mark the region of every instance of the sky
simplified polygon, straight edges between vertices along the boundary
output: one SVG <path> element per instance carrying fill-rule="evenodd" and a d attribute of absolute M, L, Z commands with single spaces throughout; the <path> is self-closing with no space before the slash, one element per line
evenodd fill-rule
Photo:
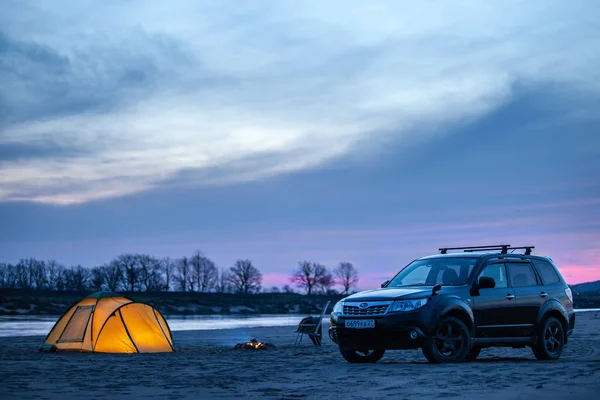
<path fill-rule="evenodd" d="M 442 246 L 507 244 L 536 246 L 534 253 L 552 257 L 569 284 L 600 279 L 600 24 L 600 4 L 594 0 L 560 1 L 542 0 L 490 2 L 470 1 L 208 1 L 174 0 L 170 2 L 57 0 L 1 1 L 0 10 L 0 261 L 13 262 L 25 257 L 55 259 L 66 264 L 101 265 L 119 254 L 136 252 L 177 258 L 200 250 L 222 267 L 230 267 L 238 258 L 251 259 L 264 275 L 263 286 L 284 286 L 299 260 L 318 261 L 332 268 L 342 261 L 352 262 L 359 270 L 359 289 L 375 288 L 417 257 L 433 254 Z"/>

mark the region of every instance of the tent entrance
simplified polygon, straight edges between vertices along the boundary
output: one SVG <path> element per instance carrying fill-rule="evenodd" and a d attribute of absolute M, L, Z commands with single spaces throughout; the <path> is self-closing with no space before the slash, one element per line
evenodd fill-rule
<path fill-rule="evenodd" d="M 91 305 L 89 306 L 78 306 L 63 331 L 57 343 L 79 342 L 83 342 L 86 329 L 90 318 L 95 306 Z"/>

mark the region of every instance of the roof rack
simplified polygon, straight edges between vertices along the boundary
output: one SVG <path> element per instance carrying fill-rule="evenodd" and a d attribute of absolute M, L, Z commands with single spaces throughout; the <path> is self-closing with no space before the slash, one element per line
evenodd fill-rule
<path fill-rule="evenodd" d="M 487 251 L 491 251 L 500 250 L 501 254 L 507 254 L 510 249 L 512 254 L 515 250 L 521 249 L 525 250 L 524 255 L 530 255 L 535 246 L 525 246 L 513 247 L 508 244 L 503 244 L 501 245 L 478 246 L 458 247 L 453 247 L 439 248 L 440 254 L 447 254 L 448 250 L 463 250 L 464 252 Z"/>

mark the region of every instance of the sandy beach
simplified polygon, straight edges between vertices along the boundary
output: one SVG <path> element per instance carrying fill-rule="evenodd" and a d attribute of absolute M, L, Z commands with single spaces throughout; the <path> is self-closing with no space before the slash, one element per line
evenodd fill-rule
<path fill-rule="evenodd" d="M 536 362 L 529 349 L 486 349 L 477 362 L 451 365 L 434 365 L 427 363 L 420 351 L 389 351 L 377 365 L 351 365 L 342 359 L 335 344 L 325 337 L 322 348 L 314 347 L 306 337 L 302 347 L 294 348 L 293 327 L 253 328 L 204 331 L 173 332 L 177 352 L 168 354 L 113 355 L 109 354 L 49 354 L 36 351 L 44 337 L 14 337 L 0 338 L 0 398 L 4 399 L 145 398 L 183 399 L 192 398 L 352 398 L 430 398 L 527 399 L 592 399 L 600 393 L 600 312 L 579 313 L 575 332 L 560 360 L 555 362 Z M 253 338 L 275 344 L 279 349 L 272 351 L 247 351 L 231 349 L 235 344 Z"/>

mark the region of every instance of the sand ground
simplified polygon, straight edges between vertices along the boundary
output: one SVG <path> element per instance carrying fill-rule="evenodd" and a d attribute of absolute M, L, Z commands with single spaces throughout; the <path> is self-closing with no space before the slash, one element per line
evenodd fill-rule
<path fill-rule="evenodd" d="M 98 354 L 40 354 L 37 349 L 43 337 L 0 338 L 0 399 L 86 399 L 157 398 L 161 399 L 214 398 L 385 398 L 407 399 L 411 398 L 494 399 L 600 399 L 600 312 L 579 314 L 575 331 L 560 360 L 553 362 L 536 362 L 529 349 L 484 349 L 478 362 L 449 365 L 434 365 L 427 363 L 420 351 L 389 351 L 378 364 L 360 365 L 346 363 L 328 337 L 320 348 L 312 346 L 307 339 L 300 348 L 294 348 L 293 327 L 174 332 L 174 340 L 178 351 L 174 353 L 122 355 Z M 231 346 L 254 337 L 278 345 L 277 351 L 234 351 Z"/>

